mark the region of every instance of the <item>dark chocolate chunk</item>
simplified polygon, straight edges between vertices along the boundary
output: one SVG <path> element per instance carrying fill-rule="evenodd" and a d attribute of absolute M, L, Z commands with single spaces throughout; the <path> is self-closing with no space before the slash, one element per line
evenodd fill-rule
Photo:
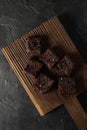
<path fill-rule="evenodd" d="M 35 56 L 40 56 L 41 54 L 42 45 L 41 44 L 41 38 L 37 36 L 36 37 L 32 36 L 28 38 L 26 42 L 26 49 L 27 53 L 29 53 L 32 57 Z"/>
<path fill-rule="evenodd" d="M 40 74 L 38 78 L 37 79 L 36 83 L 34 85 L 35 88 L 39 90 L 40 93 L 45 93 L 50 90 L 54 82 L 54 80 L 50 79 L 50 78 L 43 74 Z"/>
<path fill-rule="evenodd" d="M 43 64 L 35 60 L 31 59 L 29 63 L 28 64 L 24 69 L 27 73 L 30 73 L 36 77 L 38 76 L 41 70 L 43 65 L 41 65 Z"/>
<path fill-rule="evenodd" d="M 76 94 L 76 87 L 75 80 L 70 77 L 61 77 L 60 79 L 59 77 L 58 88 L 58 93 L 59 93 L 64 96 L 65 95 L 66 96 Z"/>
<path fill-rule="evenodd" d="M 54 54 L 51 50 L 47 49 L 47 51 L 45 51 L 45 52 L 40 58 L 41 61 L 50 69 L 59 61 L 59 57 Z"/>
<path fill-rule="evenodd" d="M 52 70 L 53 73 L 59 77 L 64 76 L 70 76 L 71 73 L 74 67 L 74 65 L 70 57 L 69 56 L 65 56 L 60 60 L 59 64 L 58 62 L 57 64 Z"/>

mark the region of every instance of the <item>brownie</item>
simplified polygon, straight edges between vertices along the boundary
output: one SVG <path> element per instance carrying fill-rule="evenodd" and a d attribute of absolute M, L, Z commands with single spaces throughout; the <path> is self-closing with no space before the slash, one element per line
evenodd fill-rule
<path fill-rule="evenodd" d="M 45 93 L 50 90 L 54 82 L 54 80 L 49 78 L 49 77 L 43 74 L 40 74 L 38 78 L 37 79 L 36 84 L 35 82 L 34 87 L 38 90 L 39 90 L 40 93 Z"/>
<path fill-rule="evenodd" d="M 41 38 L 38 36 L 32 36 L 28 38 L 27 37 L 26 45 L 26 49 L 27 53 L 29 53 L 32 57 L 35 56 L 40 56 L 41 54 L 42 45 L 41 44 Z"/>
<path fill-rule="evenodd" d="M 58 86 L 58 93 L 59 93 L 64 96 L 65 95 L 66 96 L 76 94 L 76 88 L 75 79 L 73 79 L 70 77 L 61 77 L 60 79 L 59 77 Z"/>
<path fill-rule="evenodd" d="M 27 66 L 24 68 L 25 72 L 29 73 L 36 77 L 38 76 L 41 70 L 43 65 L 41 65 L 43 64 L 35 60 L 31 59 Z"/>
<path fill-rule="evenodd" d="M 50 69 L 59 61 L 59 57 L 54 54 L 50 49 L 47 49 L 44 54 L 40 57 L 40 60 Z"/>
<path fill-rule="evenodd" d="M 74 65 L 70 57 L 70 56 L 67 55 L 63 57 L 52 70 L 53 73 L 59 77 L 64 76 L 70 76 L 72 71 L 74 67 Z"/>

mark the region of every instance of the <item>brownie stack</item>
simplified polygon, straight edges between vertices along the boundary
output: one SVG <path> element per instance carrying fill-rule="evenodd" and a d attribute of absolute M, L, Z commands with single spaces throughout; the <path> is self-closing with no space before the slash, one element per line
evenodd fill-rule
<path fill-rule="evenodd" d="M 58 93 L 64 96 L 66 96 L 76 94 L 76 88 L 75 79 L 72 75 L 74 67 L 74 62 L 73 64 L 72 60 L 69 55 L 65 55 L 56 65 L 52 70 L 53 74 L 57 76 L 58 78 Z"/>
<path fill-rule="evenodd" d="M 25 72 L 32 74 L 36 79 L 36 81 L 33 86 L 33 87 L 41 93 L 45 93 L 49 91 L 54 86 L 52 85 L 56 82 L 55 79 L 57 79 L 58 83 L 58 92 L 61 94 L 66 96 L 67 95 L 75 94 L 76 92 L 75 81 L 71 76 L 74 66 L 74 65 L 70 57 L 71 56 L 65 55 L 65 56 L 61 58 L 53 52 L 52 47 L 51 49 L 49 48 L 44 52 L 41 50 L 45 47 L 42 45 L 42 41 L 41 37 L 37 36 L 30 36 L 26 41 L 26 50 L 31 56 L 31 58 L 28 64 L 25 68 L 24 67 Z M 48 71 L 51 74 L 49 75 L 48 76 Z"/>

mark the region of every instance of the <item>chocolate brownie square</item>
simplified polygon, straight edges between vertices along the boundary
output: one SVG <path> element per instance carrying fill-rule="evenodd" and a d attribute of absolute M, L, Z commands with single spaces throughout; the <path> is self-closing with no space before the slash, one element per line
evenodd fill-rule
<path fill-rule="evenodd" d="M 68 56 L 64 56 L 57 64 L 52 70 L 53 73 L 59 77 L 64 76 L 70 76 L 71 73 L 74 67 L 74 65 L 70 57 L 71 56 L 66 55 Z"/>
<path fill-rule="evenodd" d="M 37 79 L 36 84 L 35 82 L 34 87 L 38 90 L 39 90 L 40 93 L 45 93 L 50 90 L 54 82 L 54 80 L 49 78 L 49 77 L 43 74 L 40 74 L 38 78 Z"/>
<path fill-rule="evenodd" d="M 54 54 L 50 49 L 47 49 L 44 54 L 40 57 L 40 60 L 50 69 L 59 61 L 59 57 Z"/>
<path fill-rule="evenodd" d="M 41 44 L 41 38 L 38 36 L 32 36 L 28 38 L 27 37 L 26 45 L 26 49 L 27 53 L 29 53 L 32 57 L 35 56 L 40 56 L 41 54 L 42 45 Z"/>
<path fill-rule="evenodd" d="M 58 86 L 58 93 L 59 93 L 64 96 L 66 96 L 76 94 L 76 87 L 75 80 L 70 77 L 61 77 L 60 79 L 59 77 Z"/>
<path fill-rule="evenodd" d="M 41 70 L 43 65 L 41 65 L 43 64 L 35 60 L 31 59 L 27 66 L 24 68 L 25 72 L 29 73 L 36 77 L 38 76 Z"/>

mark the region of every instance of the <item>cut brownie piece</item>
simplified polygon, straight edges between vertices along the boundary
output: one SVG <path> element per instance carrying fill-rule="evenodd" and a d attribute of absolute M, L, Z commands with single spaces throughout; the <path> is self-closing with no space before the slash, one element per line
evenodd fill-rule
<path fill-rule="evenodd" d="M 60 94 L 64 96 L 65 95 L 66 96 L 76 94 L 76 87 L 75 80 L 70 77 L 61 77 L 60 79 L 59 77 L 58 87 L 58 91 Z"/>
<path fill-rule="evenodd" d="M 41 38 L 38 36 L 32 36 L 28 38 L 26 42 L 26 49 L 27 53 L 29 53 L 32 57 L 35 56 L 40 56 L 41 54 L 42 45 L 41 44 Z"/>
<path fill-rule="evenodd" d="M 44 54 L 40 57 L 40 60 L 50 69 L 59 61 L 59 57 L 54 54 L 50 49 L 47 49 Z"/>
<path fill-rule="evenodd" d="M 40 93 L 45 93 L 50 90 L 54 82 L 54 80 L 50 79 L 50 78 L 43 74 L 42 75 L 41 73 L 37 79 L 36 83 L 35 83 L 34 87 L 40 91 Z"/>
<path fill-rule="evenodd" d="M 41 70 L 43 65 L 41 65 L 43 64 L 35 60 L 31 59 L 29 63 L 28 64 L 24 69 L 27 73 L 30 73 L 36 77 L 38 76 Z"/>
<path fill-rule="evenodd" d="M 64 76 L 70 76 L 71 73 L 74 67 L 74 65 L 70 57 L 71 56 L 66 55 L 68 56 L 64 56 L 60 61 L 52 70 L 53 73 L 59 77 Z"/>

